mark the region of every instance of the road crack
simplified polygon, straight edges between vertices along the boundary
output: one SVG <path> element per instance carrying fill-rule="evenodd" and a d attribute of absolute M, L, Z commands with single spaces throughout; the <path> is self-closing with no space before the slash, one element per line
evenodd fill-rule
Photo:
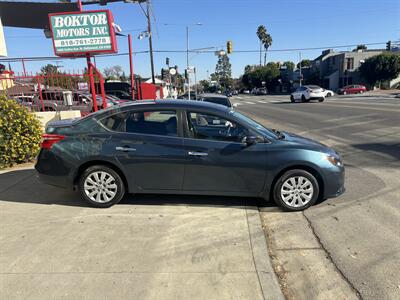
<path fill-rule="evenodd" d="M 312 232 L 321 249 L 326 253 L 327 257 L 332 263 L 338 273 L 342 278 L 347 283 L 357 296 L 360 300 L 362 300 L 363 299 L 360 292 L 358 290 L 338 266 L 331 254 L 325 247 L 319 237 L 316 233 L 313 226 L 311 222 L 308 218 L 303 211 L 302 214 L 306 221 L 307 221 L 308 225 Z"/>

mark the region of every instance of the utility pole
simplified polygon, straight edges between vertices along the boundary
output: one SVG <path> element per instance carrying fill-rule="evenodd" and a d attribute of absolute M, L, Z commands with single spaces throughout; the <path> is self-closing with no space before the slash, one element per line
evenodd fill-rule
<path fill-rule="evenodd" d="M 192 100 L 190 98 L 190 81 L 189 64 L 189 26 L 186 26 L 186 60 L 187 77 L 188 91 L 188 100 Z"/>
<path fill-rule="evenodd" d="M 151 28 L 151 23 L 150 4 L 150 0 L 146 0 L 147 11 L 146 15 L 147 19 L 148 30 L 149 38 L 149 43 L 150 57 L 151 67 L 152 79 L 152 83 L 155 84 L 154 62 L 153 55 L 152 35 Z"/>

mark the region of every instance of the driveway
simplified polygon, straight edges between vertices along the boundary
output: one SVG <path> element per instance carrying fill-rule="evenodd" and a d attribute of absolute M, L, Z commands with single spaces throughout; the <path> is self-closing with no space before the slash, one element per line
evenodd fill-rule
<path fill-rule="evenodd" d="M 265 240 L 261 226 L 256 200 L 239 198 L 175 196 L 131 196 L 110 209 L 96 209 L 88 207 L 80 198 L 78 193 L 43 185 L 37 181 L 32 168 L 0 172 L 0 242 L 0 283 L 1 299 L 25 298 L 36 299 L 63 298 L 72 299 L 280 299 L 282 296 L 269 260 Z"/>

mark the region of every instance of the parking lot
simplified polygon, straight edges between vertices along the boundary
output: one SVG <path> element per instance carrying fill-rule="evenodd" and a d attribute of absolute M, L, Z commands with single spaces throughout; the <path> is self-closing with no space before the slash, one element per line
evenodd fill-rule
<path fill-rule="evenodd" d="M 266 232 L 269 237 L 270 247 L 283 274 L 289 282 L 287 294 L 306 299 L 316 295 L 310 294 L 310 284 L 295 284 L 298 279 L 291 274 L 302 276 L 304 282 L 310 281 L 314 287 L 320 284 L 324 291 L 332 289 L 332 285 L 315 280 L 315 271 L 324 276 L 320 269 L 309 267 L 318 262 L 322 250 L 333 262 L 333 267 L 343 280 L 347 281 L 355 293 L 366 299 L 398 299 L 400 295 L 400 276 L 398 265 L 400 258 L 400 187 L 399 183 L 400 169 L 400 100 L 393 97 L 387 96 L 352 95 L 328 98 L 322 103 L 291 103 L 287 96 L 262 96 L 240 95 L 232 100 L 236 109 L 252 117 L 267 126 L 295 133 L 318 140 L 334 148 L 342 154 L 346 169 L 346 193 L 339 198 L 327 200 L 301 213 L 292 214 L 282 213 L 275 208 L 261 208 L 261 213 Z M 310 243 L 309 234 L 315 236 L 315 241 Z M 296 270 L 305 267 L 305 272 Z"/>

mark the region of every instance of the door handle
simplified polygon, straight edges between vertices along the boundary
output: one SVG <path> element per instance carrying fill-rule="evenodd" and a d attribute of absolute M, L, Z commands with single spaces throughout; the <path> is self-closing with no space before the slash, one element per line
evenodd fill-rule
<path fill-rule="evenodd" d="M 127 146 L 121 147 L 119 146 L 115 148 L 117 152 L 118 151 L 127 152 L 133 152 L 137 150 L 135 148 L 125 147 Z"/>
<path fill-rule="evenodd" d="M 189 151 L 188 154 L 188 155 L 193 156 L 197 156 L 201 157 L 208 156 L 208 153 L 202 152 Z"/>

